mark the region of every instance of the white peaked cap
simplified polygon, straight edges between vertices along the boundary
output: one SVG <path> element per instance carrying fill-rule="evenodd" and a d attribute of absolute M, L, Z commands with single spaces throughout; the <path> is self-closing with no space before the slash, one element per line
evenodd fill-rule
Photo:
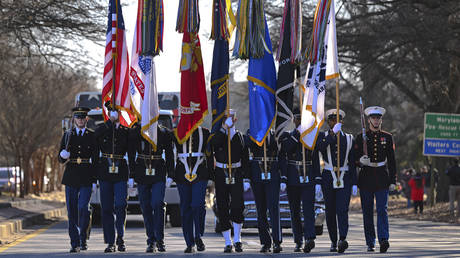
<path fill-rule="evenodd" d="M 384 108 L 377 106 L 370 106 L 365 109 L 364 112 L 366 116 L 374 115 L 378 115 L 383 116 L 385 114 L 386 110 Z"/>
<path fill-rule="evenodd" d="M 332 115 L 336 116 L 336 110 L 338 109 L 330 109 L 328 110 L 327 110 L 325 114 L 326 114 L 326 118 L 330 118 L 328 117 Z M 345 112 L 343 110 L 339 109 L 339 116 L 341 116 L 342 120 L 345 116 Z"/>

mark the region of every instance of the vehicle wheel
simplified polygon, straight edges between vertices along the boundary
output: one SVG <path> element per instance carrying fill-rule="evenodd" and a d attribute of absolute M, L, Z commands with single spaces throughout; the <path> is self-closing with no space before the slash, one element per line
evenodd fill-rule
<path fill-rule="evenodd" d="M 91 223 L 93 226 L 97 226 L 101 224 L 101 209 L 100 207 L 95 205 L 91 205 L 92 212 L 91 213 Z"/>
<path fill-rule="evenodd" d="M 169 220 L 171 224 L 172 227 L 180 227 L 181 225 L 181 220 L 180 209 L 179 205 L 168 205 L 167 208 L 167 212 L 169 215 Z"/>
<path fill-rule="evenodd" d="M 317 226 L 315 224 L 315 234 L 318 235 L 322 235 L 323 233 L 323 225 Z"/>

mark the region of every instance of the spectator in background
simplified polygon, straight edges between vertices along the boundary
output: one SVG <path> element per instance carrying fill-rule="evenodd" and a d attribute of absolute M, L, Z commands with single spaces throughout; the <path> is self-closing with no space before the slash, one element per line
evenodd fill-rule
<path fill-rule="evenodd" d="M 436 187 L 438 180 L 438 172 L 436 168 L 432 169 L 428 169 L 427 165 L 422 168 L 422 175 L 425 179 L 425 192 L 427 196 L 426 203 L 428 205 L 432 204 L 431 203 L 431 188 L 436 189 Z M 431 176 L 433 170 L 434 184 L 435 185 L 431 186 Z M 436 197 L 436 191 L 434 191 L 434 195 L 433 198 L 434 202 L 432 203 L 435 203 Z"/>
<path fill-rule="evenodd" d="M 417 172 L 416 175 L 409 180 L 409 185 L 411 189 L 411 198 L 413 202 L 414 206 L 414 213 L 417 214 L 417 210 L 419 210 L 420 214 L 423 214 L 423 199 L 424 193 L 425 179 L 420 172 Z"/>
<path fill-rule="evenodd" d="M 404 170 L 401 177 L 403 189 L 403 192 L 407 200 L 407 208 L 411 208 L 412 207 L 411 198 L 411 187 L 409 186 L 409 182 L 412 177 L 414 173 L 414 170 L 410 168 Z"/>
<path fill-rule="evenodd" d="M 453 160 L 452 165 L 446 172 L 447 175 L 450 179 L 449 195 L 450 209 L 450 213 L 453 220 L 454 218 L 454 205 L 455 199 L 457 202 L 457 222 L 460 215 L 460 169 L 459 158 L 457 158 Z"/>

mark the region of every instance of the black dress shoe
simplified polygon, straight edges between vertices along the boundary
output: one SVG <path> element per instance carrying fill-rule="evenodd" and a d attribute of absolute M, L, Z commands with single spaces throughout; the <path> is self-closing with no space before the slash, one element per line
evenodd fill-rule
<path fill-rule="evenodd" d="M 260 250 L 260 253 L 266 253 L 271 251 L 270 249 L 270 245 L 268 244 L 266 244 L 262 246 Z"/>
<path fill-rule="evenodd" d="M 368 247 L 367 251 L 370 252 L 374 252 L 374 246 L 368 246 Z"/>
<path fill-rule="evenodd" d="M 164 240 L 161 240 L 156 243 L 157 249 L 159 252 L 164 252 L 166 251 L 164 242 L 162 241 Z"/>
<path fill-rule="evenodd" d="M 104 253 L 110 253 L 115 252 L 115 246 L 113 244 L 109 244 L 105 250 L 104 249 Z"/>
<path fill-rule="evenodd" d="M 282 250 L 282 248 L 279 243 L 274 243 L 273 246 L 273 253 L 280 253 Z"/>
<path fill-rule="evenodd" d="M 242 245 L 242 243 L 240 242 L 236 242 L 235 244 L 234 242 L 235 251 L 238 252 L 243 252 Z"/>
<path fill-rule="evenodd" d="M 187 247 L 184 251 L 184 253 L 194 253 L 195 252 L 195 248 L 192 246 L 187 246 Z"/>
<path fill-rule="evenodd" d="M 296 245 L 294 251 L 295 252 L 301 252 L 302 244 L 303 243 L 296 243 Z"/>
<path fill-rule="evenodd" d="M 345 240 L 340 240 L 338 243 L 338 253 L 344 253 L 345 251 L 348 247 L 348 242 Z"/>
<path fill-rule="evenodd" d="M 125 252 L 126 251 L 126 247 L 124 243 L 124 241 L 122 237 L 118 236 L 116 240 L 117 250 L 121 252 Z"/>
<path fill-rule="evenodd" d="M 80 250 L 84 251 L 88 249 L 88 246 L 86 242 L 82 242 L 81 245 Z"/>
<path fill-rule="evenodd" d="M 152 244 L 148 244 L 148 247 L 146 249 L 146 253 L 151 253 L 155 252 L 155 246 L 153 242 Z"/>
<path fill-rule="evenodd" d="M 304 253 L 308 253 L 315 247 L 315 243 L 313 239 L 308 239 L 310 240 L 307 240 L 304 246 L 303 251 Z"/>
<path fill-rule="evenodd" d="M 197 249 L 197 251 L 201 251 L 200 252 L 205 250 L 205 246 L 201 238 L 195 238 L 195 242 Z"/>
<path fill-rule="evenodd" d="M 226 245 L 224 249 L 224 253 L 231 253 L 232 251 L 232 245 Z"/>
<path fill-rule="evenodd" d="M 76 253 L 80 252 L 80 247 L 71 247 L 70 251 L 68 252 L 72 253 Z"/>
<path fill-rule="evenodd" d="M 388 249 L 390 246 L 388 240 L 384 239 L 380 241 L 380 253 L 386 253 Z"/>
<path fill-rule="evenodd" d="M 331 243 L 330 252 L 337 252 L 337 244 L 335 243 Z"/>

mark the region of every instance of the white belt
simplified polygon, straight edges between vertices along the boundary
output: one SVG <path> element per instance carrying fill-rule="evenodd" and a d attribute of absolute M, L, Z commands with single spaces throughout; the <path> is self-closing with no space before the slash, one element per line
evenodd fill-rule
<path fill-rule="evenodd" d="M 216 167 L 228 169 L 226 168 L 230 168 L 229 167 L 227 163 L 221 163 L 216 161 Z M 237 168 L 241 167 L 241 161 L 238 162 L 234 163 L 231 164 L 232 169 L 233 168 Z"/>
<path fill-rule="evenodd" d="M 331 171 L 335 171 L 333 167 L 331 167 L 333 166 L 327 163 L 325 163 L 324 169 L 327 170 Z M 340 167 L 340 171 L 348 171 L 349 169 L 348 165 L 342 167 Z"/>
<path fill-rule="evenodd" d="M 370 162 L 369 166 L 372 167 L 381 167 L 386 165 L 387 160 L 380 162 Z"/>
<path fill-rule="evenodd" d="M 198 157 L 206 156 L 203 154 L 205 153 L 197 152 L 193 152 L 191 153 L 179 153 L 176 155 L 180 158 Z"/>

